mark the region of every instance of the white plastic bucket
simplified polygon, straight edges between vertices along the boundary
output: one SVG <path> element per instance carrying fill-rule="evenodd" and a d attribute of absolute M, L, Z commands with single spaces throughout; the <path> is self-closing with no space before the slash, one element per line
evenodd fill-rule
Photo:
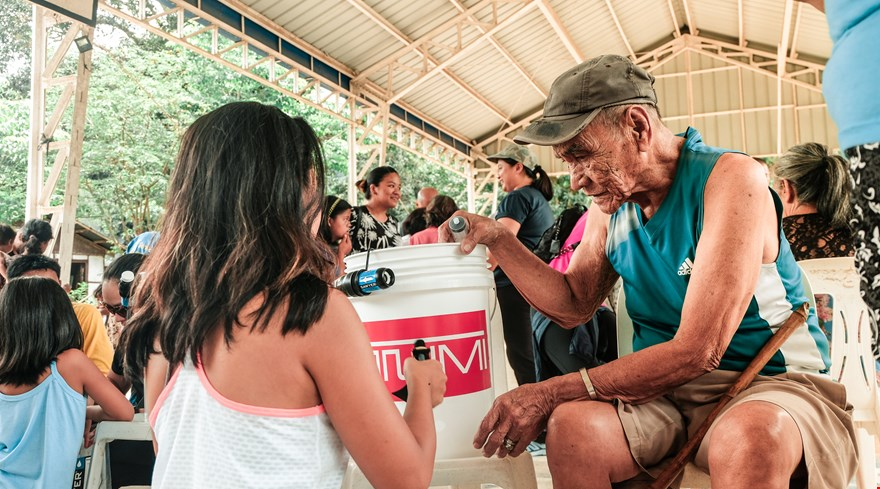
<path fill-rule="evenodd" d="M 369 268 L 389 267 L 396 275 L 392 286 L 363 297 L 351 297 L 351 301 L 367 329 L 378 368 L 390 393 L 405 385 L 402 368 L 403 360 L 410 355 L 415 340 L 423 339 L 431 351 L 431 357 L 441 362 L 448 378 L 445 400 L 434 411 L 437 434 L 437 459 L 471 457 L 480 454 L 472 445 L 473 437 L 494 399 L 490 337 L 490 316 L 495 303 L 493 274 L 487 269 L 487 254 L 485 246 L 480 245 L 469 255 L 462 255 L 457 244 L 435 244 L 401 247 L 370 251 Z M 346 272 L 363 269 L 366 261 L 366 252 L 346 257 Z M 394 398 L 401 413 L 405 404 Z"/>

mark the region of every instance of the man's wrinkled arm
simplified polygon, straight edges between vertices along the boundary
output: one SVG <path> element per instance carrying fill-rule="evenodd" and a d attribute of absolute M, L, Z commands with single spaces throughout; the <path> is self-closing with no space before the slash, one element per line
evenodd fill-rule
<path fill-rule="evenodd" d="M 597 209 L 591 209 L 587 221 L 583 238 L 580 245 L 575 249 L 568 271 L 564 274 L 548 266 L 511 235 L 506 235 L 497 240 L 492 249 L 493 255 L 517 289 L 530 304 L 549 318 L 564 327 L 573 327 L 587 321 L 602 303 L 618 278 L 605 254 L 605 241 L 609 217 Z"/>
<path fill-rule="evenodd" d="M 763 173 L 746 155 L 726 154 L 720 158 L 706 186 L 704 197 L 704 226 L 696 251 L 694 266 L 683 305 L 681 322 L 674 338 L 590 370 L 589 374 L 600 399 L 619 399 L 633 403 L 644 403 L 717 367 L 739 325 L 753 296 L 758 279 L 767 241 L 776 221 L 775 211 Z"/>

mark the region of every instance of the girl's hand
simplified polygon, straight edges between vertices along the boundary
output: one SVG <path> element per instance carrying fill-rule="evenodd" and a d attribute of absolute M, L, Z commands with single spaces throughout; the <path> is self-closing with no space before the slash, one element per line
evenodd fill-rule
<path fill-rule="evenodd" d="M 435 407 L 441 403 L 445 394 L 447 377 L 443 371 L 441 365 L 437 360 L 431 359 L 419 361 L 412 357 L 408 357 L 404 364 L 404 376 L 406 380 L 407 388 L 410 393 L 415 389 L 429 387 L 430 391 L 432 407 Z"/>
<path fill-rule="evenodd" d="M 351 252 L 353 248 L 351 240 L 350 235 L 346 233 L 340 241 L 338 247 L 338 254 L 340 258 L 347 256 Z"/>

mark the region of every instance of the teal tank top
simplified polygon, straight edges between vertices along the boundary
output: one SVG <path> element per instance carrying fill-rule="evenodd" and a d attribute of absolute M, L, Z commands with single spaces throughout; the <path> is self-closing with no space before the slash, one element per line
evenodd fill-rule
<path fill-rule="evenodd" d="M 68 488 L 72 486 L 75 466 L 82 441 L 85 423 L 86 399 L 84 395 L 71 388 L 57 370 L 56 362 L 52 361 L 50 375 L 28 392 L 17 395 L 5 395 L 0 392 L 0 488 Z"/>
<path fill-rule="evenodd" d="M 671 340 L 676 333 L 681 319 L 682 307 L 693 267 L 700 265 L 693 261 L 703 226 L 703 196 L 706 183 L 719 156 L 732 151 L 705 146 L 698 131 L 690 128 L 681 136 L 685 138 L 673 183 L 668 194 L 653 217 L 645 223 L 643 212 L 637 204 L 627 202 L 611 216 L 606 245 L 606 252 L 612 266 L 622 278 L 628 312 L 632 318 L 634 330 L 633 352 Z M 807 301 L 801 274 L 781 229 L 781 201 L 769 187 L 775 204 L 779 224 L 780 248 L 776 262 L 762 265 L 759 280 L 746 312 L 729 346 L 721 359 L 719 369 L 742 371 L 771 336 L 799 305 Z M 773 375 L 791 371 L 811 373 L 826 373 L 830 365 L 828 341 L 819 328 L 815 312 L 811 309 L 806 328 L 798 328 L 762 370 L 761 375 Z"/>

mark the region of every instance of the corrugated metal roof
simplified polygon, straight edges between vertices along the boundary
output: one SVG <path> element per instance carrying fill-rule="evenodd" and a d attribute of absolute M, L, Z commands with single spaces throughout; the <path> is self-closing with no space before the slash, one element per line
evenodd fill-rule
<path fill-rule="evenodd" d="M 775 52 L 781 40 L 786 11 L 786 1 L 728 0 L 423 0 L 417 2 L 397 0 L 222 0 L 232 7 L 243 3 L 350 70 L 355 84 L 371 85 L 373 94 L 385 94 L 390 102 L 402 102 L 426 121 L 476 144 L 496 134 L 514 131 L 517 123 L 539 112 L 546 92 L 557 75 L 575 64 L 575 58 L 610 53 L 641 56 L 661 46 L 672 46 L 673 58 L 655 70 L 661 109 L 671 128 L 680 129 L 689 122 L 701 126 L 708 142 L 761 154 L 775 154 L 777 117 Z M 783 146 L 810 139 L 836 146 L 835 129 L 826 114 L 815 77 L 832 50 L 824 15 L 807 5 L 794 2 L 790 19 L 789 58 L 817 62 L 811 74 L 799 76 L 799 86 L 784 82 L 783 99 Z M 687 57 L 690 61 L 692 92 L 688 93 Z M 788 71 L 800 69 L 790 63 Z"/>

